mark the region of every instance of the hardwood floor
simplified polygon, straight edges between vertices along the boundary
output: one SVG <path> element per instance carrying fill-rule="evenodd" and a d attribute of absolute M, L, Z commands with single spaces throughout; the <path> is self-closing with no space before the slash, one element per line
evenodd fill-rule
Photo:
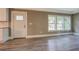
<path fill-rule="evenodd" d="M 49 37 L 39 38 L 25 39 L 18 39 L 10 40 L 4 43 L 5 44 L 0 44 L 0 51 L 79 51 L 79 36 L 71 35 L 65 35 L 63 36 Z"/>

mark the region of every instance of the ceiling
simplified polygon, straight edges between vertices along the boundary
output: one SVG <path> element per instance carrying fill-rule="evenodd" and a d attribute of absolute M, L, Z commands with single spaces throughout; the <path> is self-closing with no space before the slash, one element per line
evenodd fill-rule
<path fill-rule="evenodd" d="M 60 13 L 73 14 L 79 13 L 79 8 L 24 8 L 30 10 L 42 11 L 55 12 Z"/>
<path fill-rule="evenodd" d="M 26 9 L 24 10 L 29 10 L 42 11 L 52 12 L 61 13 L 70 14 L 74 14 L 79 13 L 79 8 L 14 8 L 17 9 L 24 9 L 22 10 Z"/>

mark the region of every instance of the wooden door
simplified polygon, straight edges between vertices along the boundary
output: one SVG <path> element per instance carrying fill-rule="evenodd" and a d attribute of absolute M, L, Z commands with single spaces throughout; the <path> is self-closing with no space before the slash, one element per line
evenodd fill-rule
<path fill-rule="evenodd" d="M 20 11 L 12 11 L 11 14 L 11 34 L 13 38 L 19 38 L 26 37 L 26 21 L 27 19 L 26 12 Z"/>

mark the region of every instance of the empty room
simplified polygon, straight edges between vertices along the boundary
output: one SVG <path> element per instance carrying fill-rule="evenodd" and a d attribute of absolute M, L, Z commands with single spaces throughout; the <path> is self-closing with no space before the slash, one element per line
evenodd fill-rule
<path fill-rule="evenodd" d="M 0 8 L 0 51 L 79 51 L 79 8 Z"/>

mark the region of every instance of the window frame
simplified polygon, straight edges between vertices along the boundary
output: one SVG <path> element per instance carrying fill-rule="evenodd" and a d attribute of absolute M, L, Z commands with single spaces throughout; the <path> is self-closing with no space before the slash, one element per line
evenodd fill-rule
<path fill-rule="evenodd" d="M 66 16 L 62 15 L 48 15 L 48 32 L 54 32 L 61 31 L 71 31 L 71 16 L 68 16 L 64 15 Z M 51 24 L 55 24 L 55 28 L 56 30 L 49 30 L 49 17 L 51 16 L 56 17 L 55 21 L 57 22 L 53 23 Z M 58 24 L 57 21 L 57 17 L 59 17 L 59 16 L 63 17 L 63 21 L 62 26 L 63 24 L 63 30 L 57 30 L 57 24 Z M 68 30 L 67 29 L 65 30 L 65 17 L 69 17 L 70 19 L 69 18 L 70 22 L 70 29 Z"/>

